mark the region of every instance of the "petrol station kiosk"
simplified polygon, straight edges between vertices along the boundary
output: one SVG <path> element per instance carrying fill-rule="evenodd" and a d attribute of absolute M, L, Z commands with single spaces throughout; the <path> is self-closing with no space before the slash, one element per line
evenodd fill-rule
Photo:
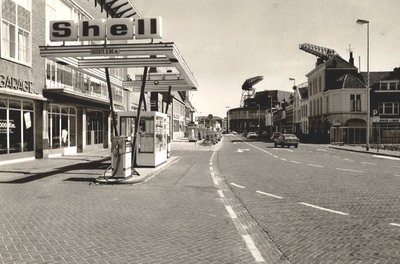
<path fill-rule="evenodd" d="M 141 167 L 155 167 L 167 161 L 167 136 L 169 132 L 167 128 L 167 115 L 156 111 L 146 111 L 141 113 L 138 130 L 136 158 L 136 166 Z M 117 114 L 118 118 L 119 130 L 120 135 L 126 137 L 133 137 L 135 132 L 135 127 L 137 115 L 137 111 L 131 111 L 127 112 L 118 112 Z"/>

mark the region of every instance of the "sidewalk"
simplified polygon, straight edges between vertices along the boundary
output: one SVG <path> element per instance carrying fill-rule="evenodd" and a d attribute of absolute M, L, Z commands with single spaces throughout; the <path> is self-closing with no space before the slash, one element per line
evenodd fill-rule
<path fill-rule="evenodd" d="M 370 147 L 369 151 L 366 150 L 365 145 L 331 145 L 328 147 L 335 149 L 337 149 L 347 151 L 351 151 L 369 154 L 384 156 L 391 157 L 400 158 L 400 151 L 387 150 L 383 149 L 379 149 L 373 148 L 375 146 L 370 146 Z"/>
<path fill-rule="evenodd" d="M 156 167 L 136 167 L 132 173 L 132 177 L 125 179 L 109 179 L 108 181 L 104 179 L 104 174 L 111 163 L 111 153 L 109 149 L 103 149 L 82 153 L 77 153 L 69 155 L 61 156 L 45 159 L 38 159 L 5 164 L 0 165 L 0 183 L 21 183 L 30 182 L 35 180 L 44 178 L 61 173 L 83 170 L 86 170 L 82 174 L 81 180 L 92 181 L 93 183 L 112 184 L 134 184 L 143 182 L 161 172 L 179 160 L 179 156 L 174 155 L 174 147 L 172 147 L 172 156 L 165 162 Z M 195 148 L 207 148 L 201 145 L 201 141 L 193 142 L 189 142 L 187 138 L 172 140 L 172 145 L 184 143 L 186 149 Z M 87 173 L 88 170 L 92 170 L 92 173 Z"/>

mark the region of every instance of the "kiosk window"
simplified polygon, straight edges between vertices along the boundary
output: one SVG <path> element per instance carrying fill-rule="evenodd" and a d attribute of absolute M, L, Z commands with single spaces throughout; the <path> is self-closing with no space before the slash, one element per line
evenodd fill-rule
<path fill-rule="evenodd" d="M 140 147 L 139 152 L 142 153 L 154 153 L 154 121 L 153 117 L 141 117 L 139 127 L 141 132 L 140 135 Z"/>

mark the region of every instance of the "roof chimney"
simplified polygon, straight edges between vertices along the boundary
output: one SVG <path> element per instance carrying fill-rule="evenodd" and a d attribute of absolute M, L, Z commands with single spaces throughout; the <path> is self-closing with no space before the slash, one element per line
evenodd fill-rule
<path fill-rule="evenodd" d="M 350 52 L 350 54 L 349 63 L 354 66 L 354 63 L 353 52 Z"/>

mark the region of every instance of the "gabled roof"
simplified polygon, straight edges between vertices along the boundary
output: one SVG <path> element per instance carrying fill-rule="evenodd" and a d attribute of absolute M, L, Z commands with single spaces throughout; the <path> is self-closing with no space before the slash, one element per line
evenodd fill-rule
<path fill-rule="evenodd" d="M 346 69 L 352 68 L 354 69 L 357 69 L 357 67 L 356 67 L 339 56 L 337 55 L 335 55 L 324 63 L 326 68 Z"/>
<path fill-rule="evenodd" d="M 338 84 L 337 88 L 338 87 L 342 88 L 365 88 L 365 84 L 358 78 L 350 74 L 345 74 L 337 80 Z"/>
<path fill-rule="evenodd" d="M 374 84 L 378 83 L 383 80 L 388 80 L 399 79 L 399 77 L 394 76 L 393 72 L 391 71 L 386 71 L 384 72 L 370 72 L 370 86 L 371 88 Z M 366 72 L 361 72 L 359 73 L 363 76 L 364 82 L 365 83 L 367 83 L 367 77 L 368 73 Z"/>

